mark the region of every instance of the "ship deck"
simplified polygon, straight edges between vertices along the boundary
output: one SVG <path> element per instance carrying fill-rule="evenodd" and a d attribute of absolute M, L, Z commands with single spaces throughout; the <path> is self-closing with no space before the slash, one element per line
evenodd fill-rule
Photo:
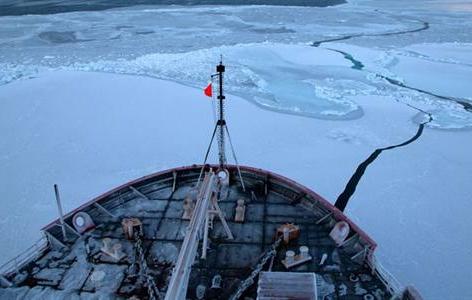
<path fill-rule="evenodd" d="M 186 299 L 197 299 L 197 286 L 205 287 L 205 299 L 228 299 L 240 285 L 241 281 L 249 276 L 263 253 L 269 249 L 274 242 L 276 229 L 286 223 L 296 224 L 300 229 L 299 237 L 287 245 L 281 244 L 274 259 L 263 267 L 263 271 L 315 273 L 318 299 L 389 299 L 393 292 L 387 281 L 373 266 L 373 251 L 377 245 L 342 213 L 317 194 L 291 180 L 266 171 L 245 167 L 241 168 L 246 190 L 242 189 L 234 166 L 229 166 L 231 177 L 228 197 L 218 203 L 234 236 L 234 240 L 228 240 L 220 222 L 215 219 L 213 230 L 209 234 L 210 246 L 206 260 L 198 257 L 192 268 Z M 123 218 L 138 218 L 143 223 L 143 244 L 148 270 L 160 291 L 165 292 L 189 222 L 182 219 L 184 198 L 194 190 L 200 170 L 200 166 L 192 166 L 157 173 L 123 185 L 85 204 L 67 215 L 64 220 L 72 228 L 67 228 L 67 239 L 63 239 L 58 219 L 44 228 L 49 245 L 29 261 L 3 275 L 3 286 L 0 290 L 0 298 L 72 298 L 92 298 L 97 295 L 107 298 L 128 298 L 147 299 L 148 293 L 145 282 L 134 270 L 137 261 L 134 241 L 125 238 L 121 222 Z M 308 247 L 312 260 L 287 270 L 281 262 L 287 250 L 297 251 L 301 245 Z M 72 216 L 79 211 L 88 213 L 97 226 L 83 234 L 73 233 Z M 337 221 L 346 221 L 350 226 L 350 233 L 346 241 L 338 248 L 329 235 Z M 113 244 L 120 243 L 125 256 L 117 261 L 101 251 L 104 238 L 110 238 Z M 244 223 L 234 222 L 236 202 L 240 198 L 247 203 Z M 257 280 L 245 292 L 241 298 L 257 299 Z M 212 287 L 212 279 L 218 274 L 222 277 L 221 288 Z M 323 255 L 328 256 L 321 266 Z"/>

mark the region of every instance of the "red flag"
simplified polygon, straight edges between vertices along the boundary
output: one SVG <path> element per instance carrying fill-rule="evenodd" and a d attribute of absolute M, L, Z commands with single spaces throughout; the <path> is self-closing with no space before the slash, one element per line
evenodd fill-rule
<path fill-rule="evenodd" d="M 207 87 L 204 90 L 204 94 L 209 97 L 212 97 L 212 83 L 209 83 Z"/>

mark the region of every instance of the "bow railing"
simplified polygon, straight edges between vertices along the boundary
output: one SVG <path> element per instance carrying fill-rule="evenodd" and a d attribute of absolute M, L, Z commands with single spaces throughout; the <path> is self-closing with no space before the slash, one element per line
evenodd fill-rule
<path fill-rule="evenodd" d="M 7 276 L 14 272 L 18 272 L 23 266 L 43 254 L 43 253 L 49 246 L 49 242 L 45 235 L 41 235 L 43 236 L 35 242 L 29 247 L 13 258 L 4 263 L 0 267 L 0 274 L 2 281 L 7 281 L 2 284 L 8 284 Z"/>

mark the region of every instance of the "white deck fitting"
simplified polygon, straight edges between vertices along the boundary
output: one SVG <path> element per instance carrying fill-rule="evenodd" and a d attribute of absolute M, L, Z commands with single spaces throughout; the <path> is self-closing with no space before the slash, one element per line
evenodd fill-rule
<path fill-rule="evenodd" d="M 260 274 L 257 292 L 257 300 L 284 300 L 288 299 L 293 300 L 316 300 L 317 298 L 316 280 L 315 273 L 303 273 L 281 272 L 263 272 Z"/>
<path fill-rule="evenodd" d="M 303 258 L 299 255 L 295 255 L 294 258 L 295 259 L 291 262 L 287 262 L 287 260 L 286 259 L 281 261 L 285 268 L 289 269 L 296 266 L 300 265 L 311 260 L 312 258 L 312 257 L 308 255 L 308 256 Z"/>

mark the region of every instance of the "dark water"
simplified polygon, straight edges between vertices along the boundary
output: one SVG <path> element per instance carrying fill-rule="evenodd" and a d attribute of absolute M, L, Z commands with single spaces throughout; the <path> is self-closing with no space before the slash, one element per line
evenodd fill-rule
<path fill-rule="evenodd" d="M 92 1 L 78 0 L 0 0 L 0 16 L 34 14 L 50 14 L 77 11 L 90 11 L 103 10 L 113 8 L 124 7 L 138 5 L 183 5 L 187 6 L 196 5 L 268 5 L 291 6 L 300 6 L 323 7 L 341 4 L 347 2 L 344 0 L 136 0 L 132 1 L 128 0 L 92 0 Z"/>
<path fill-rule="evenodd" d="M 373 163 L 383 151 L 389 150 L 405 146 L 417 140 L 422 134 L 424 130 L 425 125 L 433 120 L 431 116 L 428 113 L 428 120 L 418 125 L 418 129 L 415 135 L 409 139 L 404 142 L 399 144 L 377 149 L 364 161 L 358 166 L 355 172 L 350 179 L 342 193 L 338 197 L 335 203 L 335 205 L 339 210 L 344 211 L 351 197 L 355 192 L 358 185 L 369 165 Z"/>

